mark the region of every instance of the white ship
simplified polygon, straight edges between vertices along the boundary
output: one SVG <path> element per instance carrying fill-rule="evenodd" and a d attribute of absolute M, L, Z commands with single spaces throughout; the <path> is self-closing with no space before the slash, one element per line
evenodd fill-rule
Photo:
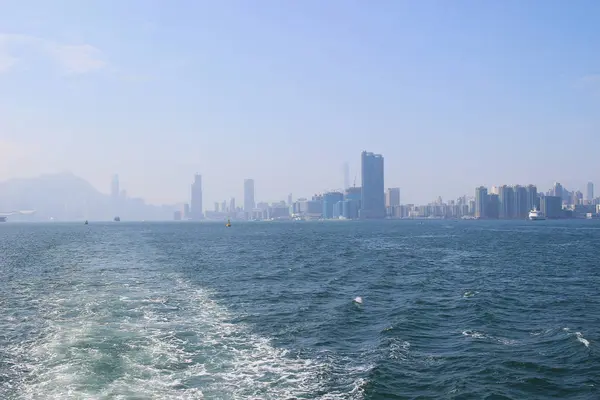
<path fill-rule="evenodd" d="M 544 215 L 534 207 L 529 213 L 529 217 L 528 215 L 529 220 L 544 220 L 546 219 Z"/>

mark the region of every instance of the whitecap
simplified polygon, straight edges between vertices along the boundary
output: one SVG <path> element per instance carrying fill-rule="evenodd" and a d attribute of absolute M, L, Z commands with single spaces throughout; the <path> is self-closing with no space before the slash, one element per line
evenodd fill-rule
<path fill-rule="evenodd" d="M 575 332 L 575 334 L 577 338 L 577 340 L 583 344 L 584 344 L 585 347 L 589 348 L 589 341 L 583 337 L 582 333 L 578 332 Z"/>

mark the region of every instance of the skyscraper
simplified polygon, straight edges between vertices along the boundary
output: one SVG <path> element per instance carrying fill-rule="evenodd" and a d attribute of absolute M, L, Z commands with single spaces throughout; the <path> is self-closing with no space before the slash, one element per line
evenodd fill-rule
<path fill-rule="evenodd" d="M 349 177 L 349 166 L 347 162 L 345 163 L 344 164 L 344 190 L 348 188 L 350 186 Z"/>
<path fill-rule="evenodd" d="M 111 211 L 114 216 L 118 216 L 120 213 L 120 196 L 119 198 L 120 191 L 119 178 L 117 174 L 114 174 L 111 183 L 111 201 L 112 209 Z"/>
<path fill-rule="evenodd" d="M 529 210 L 531 210 L 535 208 L 539 210 L 538 198 L 537 193 L 537 187 L 534 185 L 529 184 L 527 187 L 528 206 Z"/>
<path fill-rule="evenodd" d="M 329 219 L 334 218 L 334 207 L 337 203 L 342 202 L 344 197 L 343 193 L 339 192 L 331 192 L 323 194 L 322 207 L 322 217 L 325 219 Z M 338 216 L 339 218 L 339 213 Z"/>
<path fill-rule="evenodd" d="M 118 199 L 120 191 L 119 188 L 119 178 L 117 174 L 114 174 L 111 183 L 111 197 L 114 199 Z"/>
<path fill-rule="evenodd" d="M 591 204 L 594 198 L 594 186 L 593 182 L 588 182 L 587 187 L 586 200 Z"/>
<path fill-rule="evenodd" d="M 562 201 L 563 200 L 564 194 L 564 190 L 561 184 L 557 182 L 556 181 L 553 187 L 550 192 L 550 193 L 551 196 L 560 197 Z"/>
<path fill-rule="evenodd" d="M 499 192 L 499 196 L 500 208 L 499 217 L 503 219 L 509 219 L 514 218 L 516 214 L 515 209 L 515 200 L 514 189 L 510 186 L 504 185 L 498 188 Z"/>
<path fill-rule="evenodd" d="M 498 219 L 499 217 L 500 207 L 499 196 L 498 194 L 488 193 L 487 198 L 488 200 L 486 204 L 485 215 L 486 213 L 486 218 L 493 219 Z"/>
<path fill-rule="evenodd" d="M 384 160 L 382 155 L 369 152 L 363 151 L 361 155 L 361 172 L 362 192 L 360 218 L 365 219 L 380 219 L 385 217 L 385 199 L 384 176 Z"/>
<path fill-rule="evenodd" d="M 200 174 L 195 174 L 193 183 L 191 187 L 191 209 L 190 211 L 192 220 L 199 220 L 203 219 L 203 214 L 202 191 L 202 178 Z"/>
<path fill-rule="evenodd" d="M 399 206 L 400 204 L 400 188 L 388 188 L 386 194 L 385 203 L 386 201 L 386 207 L 392 207 Z"/>
<path fill-rule="evenodd" d="M 523 186 L 518 185 L 514 187 L 515 214 L 514 216 L 518 218 L 523 219 L 527 218 L 528 214 L 531 209 L 529 206 L 529 199 L 528 192 L 527 188 Z"/>
<path fill-rule="evenodd" d="M 249 218 L 252 214 L 253 210 L 255 207 L 255 199 L 254 194 L 255 196 L 254 179 L 244 179 L 244 212 L 246 213 L 246 217 Z"/>
<path fill-rule="evenodd" d="M 488 191 L 486 187 L 481 186 L 476 189 L 475 198 L 475 214 L 474 214 L 476 218 L 487 218 L 487 212 L 488 195 Z"/>

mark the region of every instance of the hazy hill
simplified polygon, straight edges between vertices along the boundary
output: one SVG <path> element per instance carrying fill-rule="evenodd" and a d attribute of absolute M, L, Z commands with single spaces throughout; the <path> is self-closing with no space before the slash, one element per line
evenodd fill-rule
<path fill-rule="evenodd" d="M 88 181 L 69 173 L 43 175 L 35 178 L 19 179 L 13 179 L 0 183 L 0 211 L 5 212 L 14 210 L 35 209 L 37 213 L 32 217 L 14 217 L 14 219 L 24 219 L 47 220 L 52 217 L 58 220 L 109 220 L 118 214 L 124 220 L 141 220 L 172 219 L 173 206 L 157 207 L 145 204 L 142 199 L 120 199 L 116 202 L 109 196 L 98 191 Z"/>

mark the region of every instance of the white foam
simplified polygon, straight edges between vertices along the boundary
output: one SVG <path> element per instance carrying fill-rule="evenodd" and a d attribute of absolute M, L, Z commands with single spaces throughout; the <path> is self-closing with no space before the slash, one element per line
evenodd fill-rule
<path fill-rule="evenodd" d="M 482 333 L 474 331 L 468 330 L 466 330 L 461 333 L 465 336 L 468 336 L 477 339 L 482 339 L 486 337 L 486 335 Z"/>
<path fill-rule="evenodd" d="M 470 330 L 466 330 L 461 333 L 465 336 L 471 337 L 475 339 L 486 339 L 498 342 L 499 343 L 505 345 L 514 345 L 518 343 L 518 341 L 511 339 L 502 338 L 475 331 Z"/>
<path fill-rule="evenodd" d="M 587 340 L 583 337 L 582 333 L 578 332 L 575 332 L 575 334 L 577 338 L 578 341 L 585 345 L 585 347 L 588 347 L 589 349 L 589 341 Z"/>
<path fill-rule="evenodd" d="M 389 351 L 389 359 L 397 359 L 404 360 L 406 359 L 411 346 L 410 342 L 394 338 L 390 340 Z"/>
<path fill-rule="evenodd" d="M 48 322 L 37 340 L 16 345 L 9 350 L 22 372 L 15 382 L 20 399 L 63 399 L 67 398 L 110 399 L 142 398 L 147 399 L 201 399 L 206 398 L 241 399 L 284 399 L 294 397 L 320 398 L 316 395 L 329 384 L 318 378 L 331 371 L 331 361 L 293 357 L 284 350 L 273 346 L 268 338 L 253 334 L 248 326 L 230 322 L 233 316 L 227 309 L 213 300 L 209 291 L 192 286 L 178 277 L 171 276 L 168 295 L 140 285 L 124 288 L 122 282 L 109 283 L 101 290 L 90 289 L 82 283 L 74 288 L 70 296 L 48 294 L 43 307 Z M 327 394 L 320 399 L 362 399 L 365 382 L 362 378 L 369 365 L 343 371 L 344 388 Z"/>
<path fill-rule="evenodd" d="M 584 338 L 582 333 L 580 332 L 574 332 L 574 333 L 570 331 L 570 328 L 566 327 L 562 329 L 567 333 L 568 336 L 572 336 L 574 335 L 580 343 L 582 343 L 588 349 L 590 344 L 588 340 Z"/>

